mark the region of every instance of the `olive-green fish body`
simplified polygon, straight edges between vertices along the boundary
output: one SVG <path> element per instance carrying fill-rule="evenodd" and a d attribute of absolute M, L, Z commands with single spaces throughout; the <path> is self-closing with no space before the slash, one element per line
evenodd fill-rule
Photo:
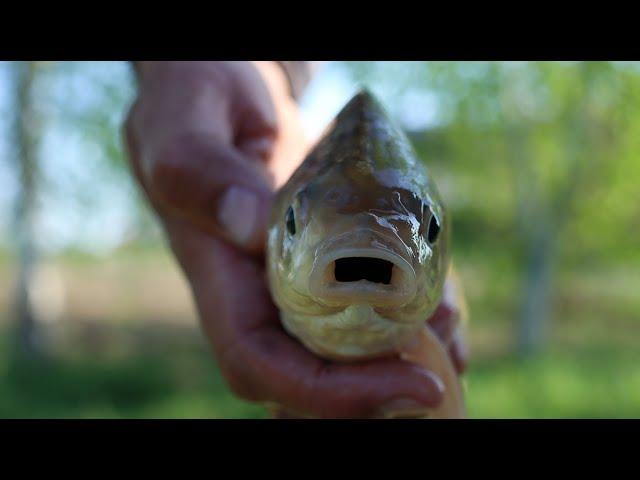
<path fill-rule="evenodd" d="M 448 219 L 435 185 L 425 165 L 417 156 L 406 136 L 368 92 L 360 92 L 344 107 L 320 141 L 276 196 L 268 237 L 268 272 L 270 289 L 275 302 L 280 309 L 284 327 L 314 353 L 325 358 L 344 361 L 363 359 L 395 353 L 418 363 L 424 363 L 428 356 L 431 369 L 449 371 L 436 373 L 451 379 L 452 367 L 444 349 L 432 346 L 435 336 L 425 330 L 425 322 L 439 304 L 448 267 Z M 452 389 L 460 389 L 454 372 Z M 454 416 L 449 402 L 445 416 Z M 420 350 L 430 349 L 429 355 L 421 355 Z M 459 411 L 460 398 L 453 411 Z"/>

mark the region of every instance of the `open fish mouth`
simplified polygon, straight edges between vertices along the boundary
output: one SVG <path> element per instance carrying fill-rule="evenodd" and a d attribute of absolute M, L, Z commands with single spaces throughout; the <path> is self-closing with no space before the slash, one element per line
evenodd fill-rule
<path fill-rule="evenodd" d="M 353 257 L 345 257 L 336 259 L 334 266 L 334 275 L 336 282 L 356 282 L 361 280 L 365 280 L 372 283 L 390 285 L 392 280 L 394 264 L 390 261 L 374 257 L 358 256 Z"/>
<path fill-rule="evenodd" d="M 344 307 L 355 304 L 367 304 L 374 307 L 385 308 L 401 307 L 411 301 L 415 296 L 417 288 L 416 275 L 411 263 L 386 242 L 370 235 L 369 246 L 355 246 L 347 239 L 341 239 L 339 246 L 332 242 L 318 248 L 309 280 L 309 291 L 316 301 L 325 305 L 335 307 Z M 363 243 L 361 237 L 353 236 L 359 243 Z"/>

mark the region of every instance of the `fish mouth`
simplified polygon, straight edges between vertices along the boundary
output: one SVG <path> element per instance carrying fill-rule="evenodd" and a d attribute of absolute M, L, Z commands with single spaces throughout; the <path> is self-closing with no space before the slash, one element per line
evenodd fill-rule
<path fill-rule="evenodd" d="M 318 249 L 309 280 L 309 290 L 318 302 L 331 307 L 345 307 L 355 304 L 368 304 L 374 307 L 385 308 L 400 307 L 410 302 L 415 296 L 417 288 L 416 274 L 409 261 L 389 247 L 382 247 L 381 241 L 375 246 L 362 247 L 329 245 Z"/>

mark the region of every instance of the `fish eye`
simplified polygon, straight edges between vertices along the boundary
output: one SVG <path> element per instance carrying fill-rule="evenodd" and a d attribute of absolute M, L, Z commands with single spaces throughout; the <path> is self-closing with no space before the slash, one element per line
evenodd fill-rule
<path fill-rule="evenodd" d="M 429 223 L 427 237 L 429 244 L 433 244 L 436 242 L 440 232 L 441 227 L 437 217 L 434 213 L 430 218 Z"/>
<path fill-rule="evenodd" d="M 285 218 L 286 227 L 289 234 L 293 236 L 296 232 L 295 218 L 293 208 L 289 206 L 286 213 Z"/>

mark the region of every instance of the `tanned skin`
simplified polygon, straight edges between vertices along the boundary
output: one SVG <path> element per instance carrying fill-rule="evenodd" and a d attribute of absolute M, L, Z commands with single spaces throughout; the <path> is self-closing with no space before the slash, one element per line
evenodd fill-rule
<path fill-rule="evenodd" d="M 275 62 L 138 62 L 139 90 L 124 127 L 132 170 L 163 225 L 171 247 L 191 287 L 201 323 L 223 375 L 233 392 L 242 399 L 283 407 L 298 414 L 323 418 L 372 417 L 399 405 L 411 410 L 419 406 L 435 407 L 442 401 L 442 381 L 432 372 L 398 359 L 379 359 L 350 365 L 320 360 L 284 331 L 266 285 L 264 255 L 267 222 L 275 190 L 282 185 L 304 156 L 308 146 L 304 141 L 297 106 L 290 97 L 286 77 Z M 448 349 L 458 373 L 465 369 L 466 353 L 457 328 L 460 309 L 453 296 L 446 296 L 428 322 Z M 380 377 L 392 379 L 382 385 Z"/>

